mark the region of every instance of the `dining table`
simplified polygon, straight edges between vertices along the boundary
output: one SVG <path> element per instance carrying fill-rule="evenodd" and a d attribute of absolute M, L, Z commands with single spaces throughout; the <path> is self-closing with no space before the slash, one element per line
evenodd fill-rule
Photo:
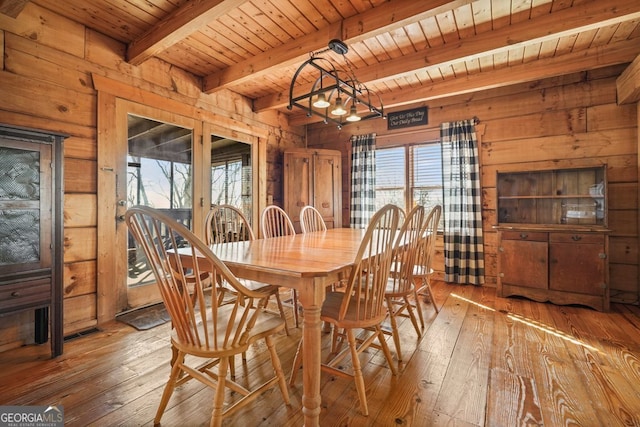
<path fill-rule="evenodd" d="M 364 229 L 335 228 L 322 231 L 246 241 L 214 244 L 210 246 L 214 254 L 221 259 L 236 276 L 243 279 L 248 279 L 297 290 L 299 302 L 303 310 L 302 334 L 303 338 L 303 366 L 302 370 L 303 384 L 302 409 L 305 427 L 318 426 L 321 409 L 320 383 L 321 367 L 321 344 L 322 324 L 320 316 L 327 286 L 336 283 L 350 271 L 365 233 Z"/>

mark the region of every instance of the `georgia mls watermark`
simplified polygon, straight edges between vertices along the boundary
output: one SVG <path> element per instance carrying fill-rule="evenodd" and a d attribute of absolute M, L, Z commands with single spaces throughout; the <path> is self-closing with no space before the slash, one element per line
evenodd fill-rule
<path fill-rule="evenodd" d="M 64 427 L 64 411 L 62 406 L 0 406 L 0 427 Z"/>

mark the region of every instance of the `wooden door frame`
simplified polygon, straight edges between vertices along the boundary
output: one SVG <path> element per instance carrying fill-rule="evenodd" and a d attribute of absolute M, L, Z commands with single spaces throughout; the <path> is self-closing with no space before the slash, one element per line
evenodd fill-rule
<path fill-rule="evenodd" d="M 97 204 L 98 217 L 97 222 L 97 325 L 114 319 L 119 310 L 126 306 L 126 287 L 119 286 L 113 279 L 117 261 L 115 248 L 124 243 L 117 239 L 115 221 L 117 209 L 116 195 L 117 141 L 126 140 L 126 120 L 118 120 L 117 102 L 126 102 L 144 107 L 194 120 L 194 169 L 202 170 L 206 161 L 210 162 L 210 144 L 205 144 L 202 137 L 204 128 L 208 132 L 252 144 L 253 189 L 254 199 L 253 223 L 258 224 L 259 214 L 266 205 L 267 140 L 269 133 L 267 126 L 250 120 L 245 123 L 184 102 L 138 88 L 97 74 L 92 74 L 93 81 L 97 94 L 97 178 L 98 185 Z M 194 195 L 193 220 L 194 224 L 202 224 L 210 205 L 210 191 L 203 190 L 210 187 L 210 174 L 200 174 L 199 178 L 194 175 Z M 203 227 L 194 227 L 195 234 L 202 236 Z M 157 109 L 156 105 L 163 105 L 163 110 Z"/>
<path fill-rule="evenodd" d="M 194 195 L 202 192 L 201 179 L 196 179 L 195 172 L 202 169 L 202 161 L 199 150 L 202 132 L 202 123 L 197 120 L 151 106 L 119 98 L 113 98 L 115 106 L 111 111 L 114 116 L 110 121 L 113 125 L 113 138 L 108 142 L 99 140 L 98 157 L 98 186 L 100 193 L 98 200 L 98 307 L 102 298 L 113 297 L 113 315 L 130 308 L 161 301 L 161 297 L 155 286 L 142 286 L 138 288 L 129 288 L 125 280 L 127 265 L 126 251 L 113 249 L 127 247 L 127 232 L 121 221 L 128 207 L 117 202 L 126 200 L 127 143 L 128 129 L 127 119 L 129 114 L 147 118 L 192 130 L 192 139 L 193 155 L 192 164 L 194 177 L 192 190 Z M 202 220 L 202 212 L 196 207 L 195 198 L 192 207 L 194 224 Z M 108 241 L 103 240 L 103 236 L 109 236 Z"/>

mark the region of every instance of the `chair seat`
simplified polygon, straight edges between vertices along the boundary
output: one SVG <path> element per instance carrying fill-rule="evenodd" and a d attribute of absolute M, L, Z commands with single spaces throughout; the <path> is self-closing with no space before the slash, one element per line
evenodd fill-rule
<path fill-rule="evenodd" d="M 199 346 L 192 345 L 183 343 L 178 336 L 178 331 L 174 329 L 171 333 L 171 339 L 172 343 L 177 349 L 200 357 L 217 358 L 227 355 L 234 354 L 238 354 L 246 351 L 249 346 L 258 340 L 274 334 L 284 329 L 285 322 L 279 315 L 267 312 L 260 308 L 255 308 L 250 311 L 256 310 L 260 311 L 255 325 L 250 331 L 246 341 L 232 345 L 224 343 L 224 340 L 229 338 L 225 335 L 228 328 L 228 322 L 218 322 L 219 326 L 217 332 L 211 328 L 205 333 L 205 329 L 202 323 L 199 323 L 197 328 L 201 337 L 207 336 L 209 343 L 204 342 Z M 230 318 L 235 307 L 231 305 L 227 305 L 218 308 L 218 318 Z M 238 321 L 233 322 L 237 325 Z"/>
<path fill-rule="evenodd" d="M 379 324 L 383 321 L 386 316 L 386 311 L 382 310 L 379 316 L 372 317 L 366 320 L 358 319 L 356 315 L 358 309 L 362 309 L 362 304 L 353 303 L 349 305 L 348 309 L 344 318 L 339 320 L 339 313 L 344 297 L 344 292 L 328 292 L 321 311 L 321 320 L 335 324 L 338 328 L 369 328 Z"/>

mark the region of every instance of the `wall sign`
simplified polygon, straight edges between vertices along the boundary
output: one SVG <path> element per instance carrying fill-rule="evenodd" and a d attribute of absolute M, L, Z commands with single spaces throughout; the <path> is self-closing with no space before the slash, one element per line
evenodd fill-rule
<path fill-rule="evenodd" d="M 396 129 L 415 126 L 419 126 L 428 124 L 428 106 L 406 110 L 387 113 L 388 130 Z"/>

